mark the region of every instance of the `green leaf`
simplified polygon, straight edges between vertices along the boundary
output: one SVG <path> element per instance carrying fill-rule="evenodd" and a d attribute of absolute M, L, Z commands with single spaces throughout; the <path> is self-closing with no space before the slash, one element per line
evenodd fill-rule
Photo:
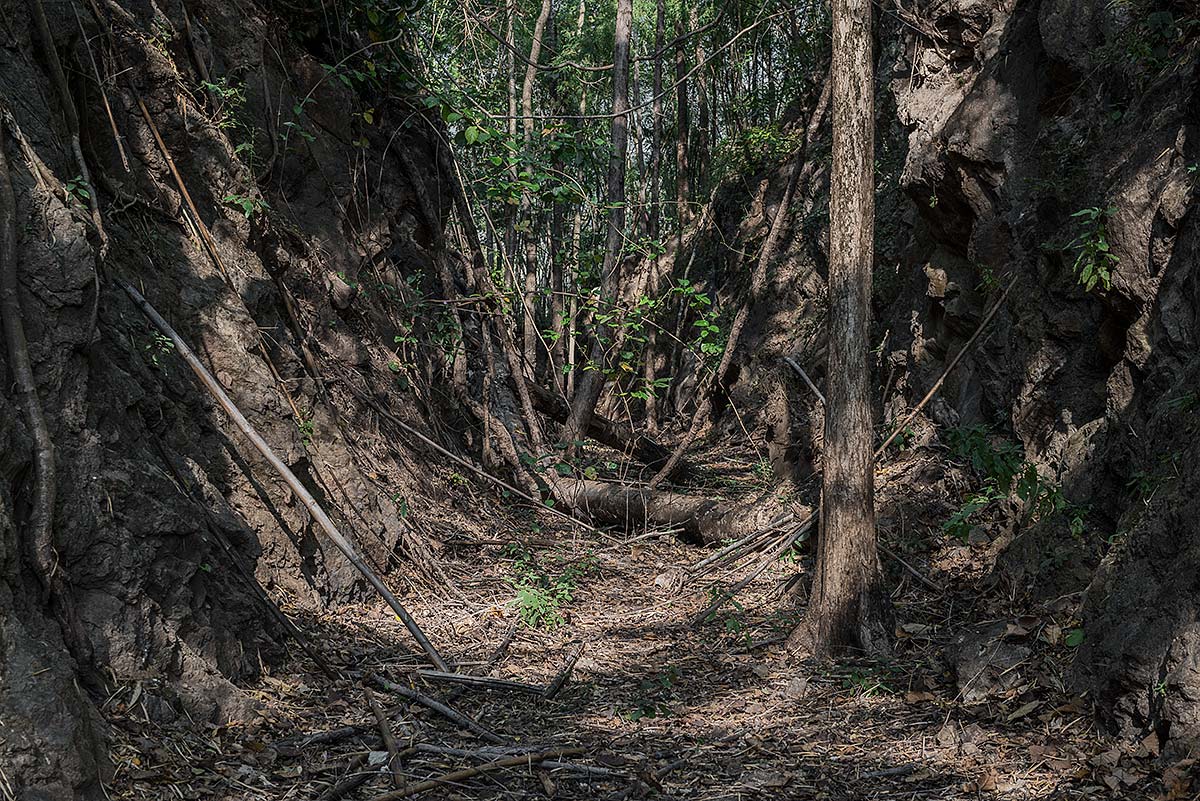
<path fill-rule="evenodd" d="M 1077 628 L 1069 631 L 1064 639 L 1064 642 L 1068 647 L 1075 648 L 1082 644 L 1085 638 L 1084 630 L 1081 628 Z"/>

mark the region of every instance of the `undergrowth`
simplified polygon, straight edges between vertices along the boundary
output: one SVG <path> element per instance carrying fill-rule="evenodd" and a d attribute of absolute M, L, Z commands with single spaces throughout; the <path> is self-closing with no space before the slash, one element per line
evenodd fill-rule
<path fill-rule="evenodd" d="M 564 564 L 561 557 L 556 560 L 558 569 L 550 569 L 540 563 L 533 551 L 517 543 L 512 543 L 505 547 L 505 556 L 513 560 L 512 575 L 505 580 L 516 590 L 515 604 L 521 623 L 530 628 L 553 630 L 566 623 L 567 619 L 564 611 L 573 601 L 582 579 L 599 572 L 595 557 L 589 554 L 569 564 Z"/>

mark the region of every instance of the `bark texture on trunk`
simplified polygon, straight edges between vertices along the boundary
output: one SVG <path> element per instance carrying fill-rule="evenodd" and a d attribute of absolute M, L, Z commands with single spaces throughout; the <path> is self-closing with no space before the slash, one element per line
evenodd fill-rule
<path fill-rule="evenodd" d="M 600 303 L 611 305 L 616 300 L 626 217 L 625 198 L 626 162 L 628 143 L 629 94 L 628 88 L 630 40 L 632 25 L 632 0 L 617 0 L 614 45 L 613 77 L 614 95 L 611 135 L 612 148 L 607 179 L 607 196 L 609 205 L 608 228 L 600 291 Z M 587 428 L 605 383 L 606 341 L 614 335 L 610 325 L 596 325 L 589 356 L 590 366 L 583 374 L 572 403 L 571 413 L 563 429 L 562 439 L 571 451 Z"/>
<path fill-rule="evenodd" d="M 537 228 L 534 224 L 533 204 L 529 191 L 524 190 L 521 197 L 521 217 L 525 227 L 524 235 L 525 257 L 525 277 L 523 289 L 524 318 L 523 327 L 523 351 L 524 367 L 530 377 L 536 374 L 538 355 L 537 300 Z M 521 90 L 522 124 L 525 148 L 531 151 L 534 125 L 533 114 L 533 88 L 541 52 L 544 33 L 551 10 L 551 0 L 543 0 L 533 30 L 529 57 Z"/>
<path fill-rule="evenodd" d="M 873 428 L 869 393 L 868 344 L 874 229 L 874 119 L 870 0 L 834 0 L 832 65 L 833 141 L 830 207 L 829 324 L 828 379 L 822 497 L 817 563 L 808 612 L 789 642 L 796 650 L 818 655 L 851 649 L 876 650 L 880 647 L 881 583 L 875 535 L 872 436 Z"/>

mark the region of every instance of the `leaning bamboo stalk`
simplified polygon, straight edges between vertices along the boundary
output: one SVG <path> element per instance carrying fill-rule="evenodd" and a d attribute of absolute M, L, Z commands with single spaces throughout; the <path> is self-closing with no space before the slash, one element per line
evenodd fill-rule
<path fill-rule="evenodd" d="M 434 666 L 443 671 L 450 671 L 448 666 L 411 616 L 373 570 L 369 568 L 315 499 L 283 461 L 276 454 L 241 412 L 180 336 L 137 290 L 123 281 L 118 280 L 119 284 L 157 328 L 173 342 L 175 349 L 230 418 L 283 479 L 303 504 L 323 532 L 373 587 L 400 619 Z"/>
<path fill-rule="evenodd" d="M 903 420 L 895 426 L 893 431 L 881 445 L 877 447 L 873 458 L 877 461 L 887 448 L 904 429 L 922 410 L 936 394 L 952 371 L 971 348 L 1003 304 L 1010 291 L 1016 283 L 1019 276 L 1015 274 L 995 302 L 987 312 L 974 332 L 945 368 L 941 374 L 925 395 Z"/>

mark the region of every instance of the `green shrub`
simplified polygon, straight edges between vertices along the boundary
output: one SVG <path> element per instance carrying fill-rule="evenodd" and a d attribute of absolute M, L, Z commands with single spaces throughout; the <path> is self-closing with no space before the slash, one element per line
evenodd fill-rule
<path fill-rule="evenodd" d="M 1115 207 L 1100 208 L 1090 207 L 1076 212 L 1071 216 L 1079 221 L 1081 231 L 1068 247 L 1076 252 L 1076 258 L 1072 269 L 1078 281 L 1089 292 L 1099 284 L 1106 290 L 1111 289 L 1112 283 L 1112 276 L 1119 264 L 1119 258 L 1111 252 L 1108 239 L 1107 218 L 1116 212 Z"/>

